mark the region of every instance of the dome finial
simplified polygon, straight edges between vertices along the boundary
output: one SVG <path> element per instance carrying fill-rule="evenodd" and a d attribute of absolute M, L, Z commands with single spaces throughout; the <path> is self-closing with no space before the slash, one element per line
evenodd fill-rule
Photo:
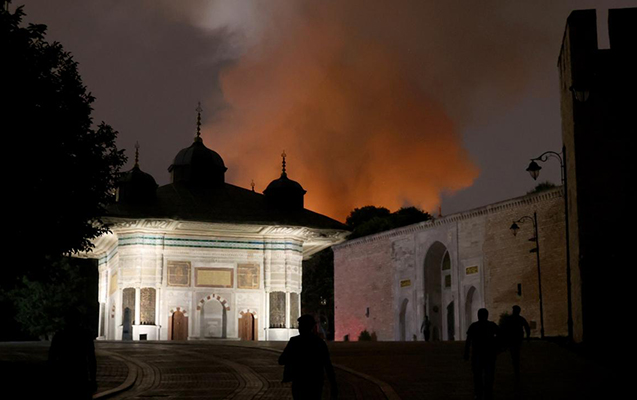
<path fill-rule="evenodd" d="M 284 149 L 282 155 L 281 153 L 282 159 L 282 176 L 286 176 L 286 154 Z"/>
<path fill-rule="evenodd" d="M 139 168 L 139 150 L 140 146 L 138 141 L 136 141 L 135 146 L 135 164 L 134 166 Z"/>
<path fill-rule="evenodd" d="M 202 103 L 198 102 L 198 107 L 194 110 L 198 112 L 197 121 L 197 132 L 196 136 L 195 141 L 201 141 L 200 133 L 201 121 L 201 112 L 204 110 L 201 108 L 201 104 Z"/>
<path fill-rule="evenodd" d="M 252 192 L 256 191 L 255 190 L 255 183 L 253 179 L 251 180 L 251 184 Z"/>

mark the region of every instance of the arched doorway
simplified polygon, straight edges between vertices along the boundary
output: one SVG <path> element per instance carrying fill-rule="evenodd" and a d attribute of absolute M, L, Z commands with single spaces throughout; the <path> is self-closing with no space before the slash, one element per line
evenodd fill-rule
<path fill-rule="evenodd" d="M 130 308 L 126 307 L 124 310 L 123 317 L 122 328 L 122 340 L 127 341 L 127 340 L 131 340 L 133 339 L 132 324 L 132 312 Z"/>
<path fill-rule="evenodd" d="M 424 308 L 430 322 L 431 340 L 436 341 L 442 339 L 442 294 L 442 275 L 443 261 L 448 249 L 440 242 L 436 241 L 431 245 L 426 254 L 424 262 L 424 283 L 425 303 Z"/>
<path fill-rule="evenodd" d="M 478 303 L 475 298 L 476 296 L 476 288 L 472 285 L 468 290 L 465 299 L 465 326 L 468 328 L 470 324 L 476 321 L 477 317 Z"/>
<path fill-rule="evenodd" d="M 188 317 L 185 311 L 181 312 L 183 311 L 178 308 L 174 311 L 169 319 L 169 340 L 188 340 Z"/>
<path fill-rule="evenodd" d="M 455 310 L 454 303 L 453 301 L 448 304 L 447 309 L 447 340 L 454 341 L 455 339 Z"/>
<path fill-rule="evenodd" d="M 406 337 L 407 333 L 407 308 L 409 301 L 408 299 L 404 299 L 401 306 L 399 317 L 399 340 L 404 341 L 408 340 L 407 339 Z"/>
<path fill-rule="evenodd" d="M 199 320 L 199 332 L 200 338 L 227 338 L 227 312 L 230 309 L 226 300 L 220 296 L 215 294 L 211 294 L 200 300 L 199 305 L 197 308 Z"/>
<path fill-rule="evenodd" d="M 238 323 L 239 329 L 239 336 L 240 340 L 254 341 L 258 340 L 258 327 L 257 319 L 255 313 L 248 310 L 247 312 L 242 311 L 240 314 Z"/>

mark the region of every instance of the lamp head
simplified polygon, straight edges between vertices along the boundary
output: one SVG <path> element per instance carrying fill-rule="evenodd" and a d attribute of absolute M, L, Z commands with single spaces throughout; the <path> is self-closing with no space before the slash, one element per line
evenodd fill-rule
<path fill-rule="evenodd" d="M 510 229 L 515 237 L 520 229 L 520 227 L 516 224 L 518 223 L 514 222 L 513 223 L 510 228 Z"/>
<path fill-rule="evenodd" d="M 526 169 L 534 180 L 537 180 L 538 177 L 540 172 L 541 168 L 535 161 L 531 161 L 529 165 Z"/>

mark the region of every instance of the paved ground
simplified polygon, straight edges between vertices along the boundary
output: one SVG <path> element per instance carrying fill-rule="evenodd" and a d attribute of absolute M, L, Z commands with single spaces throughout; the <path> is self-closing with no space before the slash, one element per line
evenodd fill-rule
<path fill-rule="evenodd" d="M 98 365 L 98 398 L 129 399 L 291 399 L 289 385 L 281 383 L 282 369 L 276 361 L 285 344 L 280 342 L 260 342 L 252 343 L 228 341 L 190 342 L 96 342 Z M 385 342 L 339 342 L 329 344 L 333 362 L 337 367 L 340 399 L 472 399 L 471 371 L 468 364 L 461 359 L 463 342 L 430 343 L 418 342 L 389 343 Z M 496 369 L 495 399 L 578 399 L 619 397 L 619 385 L 611 369 L 585 359 L 552 343 L 530 341 L 523 349 L 521 385 L 515 385 L 508 354 L 500 355 Z M 1 395 L 2 399 L 36 399 L 48 397 L 49 373 L 46 363 L 48 342 L 0 343 L 0 369 L 3 382 L 20 390 L 18 395 L 5 397 L 6 391 Z"/>

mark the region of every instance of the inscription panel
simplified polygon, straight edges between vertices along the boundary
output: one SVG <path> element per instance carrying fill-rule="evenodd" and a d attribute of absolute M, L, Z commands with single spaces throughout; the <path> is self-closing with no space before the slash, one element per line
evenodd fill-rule
<path fill-rule="evenodd" d="M 233 268 L 195 268 L 195 286 L 200 287 L 233 288 Z"/>
<path fill-rule="evenodd" d="M 473 266 L 469 267 L 466 267 L 466 275 L 478 274 L 477 273 L 479 272 L 478 267 L 479 266 Z"/>

